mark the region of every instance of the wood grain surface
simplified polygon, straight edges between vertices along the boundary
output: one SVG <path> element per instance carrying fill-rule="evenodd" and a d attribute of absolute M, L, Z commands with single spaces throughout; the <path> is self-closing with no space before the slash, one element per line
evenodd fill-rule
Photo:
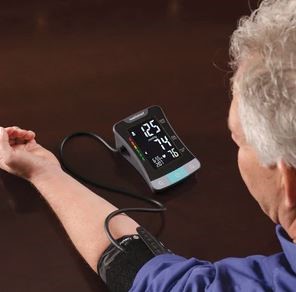
<path fill-rule="evenodd" d="M 181 255 L 214 261 L 229 256 L 246 256 L 252 254 L 270 254 L 279 250 L 273 225 L 249 194 L 240 177 L 236 162 L 236 148 L 231 140 L 226 123 L 230 101 L 228 54 L 229 38 L 240 16 L 249 13 L 249 6 L 254 8 L 257 1 L 219 1 L 173 0 L 125 1 L 82 0 L 20 1 L 0 1 L 0 126 L 16 125 L 36 131 L 38 142 L 58 155 L 58 147 L 64 136 L 76 131 L 92 131 L 100 135 L 113 144 L 112 126 L 115 122 L 150 105 L 157 104 L 162 106 L 175 130 L 193 153 L 200 159 L 202 166 L 198 173 L 181 184 L 161 194 L 153 195 L 141 177 L 124 159 L 113 154 L 97 142 L 84 138 L 77 139 L 67 146 L 66 159 L 78 172 L 95 180 L 132 190 L 164 202 L 168 208 L 159 238 L 174 252 Z M 58 220 L 44 201 L 31 185 L 20 179 L 1 172 L 0 183 L 0 292 L 84 292 L 107 291 L 104 285 L 86 264 L 73 247 Z M 91 187 L 90 188 L 119 207 L 142 206 L 142 202 Z M 153 233 L 158 233 L 161 223 L 159 215 L 137 214 L 133 217 Z"/>

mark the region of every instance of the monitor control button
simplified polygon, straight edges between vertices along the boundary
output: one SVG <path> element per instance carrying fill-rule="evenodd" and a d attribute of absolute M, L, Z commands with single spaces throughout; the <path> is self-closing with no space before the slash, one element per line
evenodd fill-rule
<path fill-rule="evenodd" d="M 163 177 L 161 177 L 155 180 L 151 181 L 151 186 L 152 184 L 153 189 L 158 190 L 164 189 L 165 188 L 169 186 L 170 184 L 168 180 L 164 175 Z"/>
<path fill-rule="evenodd" d="M 171 184 L 175 183 L 179 181 L 189 175 L 188 174 L 188 173 L 185 168 L 181 167 L 179 168 L 174 171 L 173 171 L 167 175 L 168 179 L 169 180 Z"/>
<path fill-rule="evenodd" d="M 158 184 L 160 187 L 164 187 L 165 185 L 165 181 L 162 179 L 160 179 L 158 180 Z"/>
<path fill-rule="evenodd" d="M 194 172 L 200 168 L 200 163 L 197 159 L 193 159 L 184 166 L 187 170 L 189 173 L 193 173 Z"/>

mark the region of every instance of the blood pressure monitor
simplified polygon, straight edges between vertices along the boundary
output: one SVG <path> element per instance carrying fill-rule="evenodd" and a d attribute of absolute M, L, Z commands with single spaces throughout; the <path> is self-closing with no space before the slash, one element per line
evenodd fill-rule
<path fill-rule="evenodd" d="M 167 188 L 181 181 L 195 172 L 200 168 L 200 163 L 196 157 L 190 152 L 174 131 L 167 119 L 162 109 L 158 106 L 151 106 L 128 117 L 120 121 L 113 126 L 113 130 L 115 137 L 116 147 L 119 151 L 140 173 L 153 191 L 159 191 Z"/>

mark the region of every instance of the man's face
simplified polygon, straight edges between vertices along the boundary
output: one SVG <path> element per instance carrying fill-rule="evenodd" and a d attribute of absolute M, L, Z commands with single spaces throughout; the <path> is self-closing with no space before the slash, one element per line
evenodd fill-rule
<path fill-rule="evenodd" d="M 246 142 L 242 127 L 241 126 L 238 114 L 238 96 L 235 96 L 232 101 L 230 109 L 228 122 L 233 141 L 238 145 L 238 164 L 241 175 L 251 194 L 257 201 L 263 210 L 274 222 L 279 223 L 278 219 L 280 203 L 281 182 L 278 168 L 277 166 L 265 167 L 261 165 L 254 148 Z"/>

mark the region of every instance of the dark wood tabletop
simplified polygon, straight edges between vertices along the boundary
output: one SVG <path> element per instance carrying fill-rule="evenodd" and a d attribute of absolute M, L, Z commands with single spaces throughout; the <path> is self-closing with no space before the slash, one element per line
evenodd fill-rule
<path fill-rule="evenodd" d="M 279 251 L 279 246 L 274 234 L 274 225 L 263 213 L 244 185 L 239 173 L 236 161 L 236 147 L 232 141 L 227 128 L 227 118 L 231 95 L 229 87 L 230 70 L 228 66 L 228 54 L 229 38 L 240 16 L 249 13 L 249 6 L 254 8 L 257 1 L 224 1 L 168 0 L 127 1 L 79 0 L 23 1 L 10 0 L 0 2 L 0 126 L 14 125 L 36 131 L 38 142 L 58 155 L 59 144 L 66 135 L 78 131 L 92 131 L 105 138 L 110 144 L 114 145 L 112 127 L 114 123 L 148 106 L 156 104 L 161 106 L 180 137 L 201 162 L 201 168 L 196 174 L 177 186 L 159 194 L 152 194 L 145 182 L 133 167 L 121 157 L 108 151 L 105 147 L 91 139 L 81 138 L 72 141 L 66 148 L 66 159 L 76 171 L 96 181 L 127 189 L 164 202 L 168 209 L 163 223 L 159 215 L 135 214 L 134 218 L 151 232 L 159 235 L 160 240 L 174 252 L 181 255 L 214 261 L 230 256 L 243 257 L 252 254 L 269 254 Z M 104 285 L 78 254 L 55 216 L 46 203 L 30 184 L 19 178 L 1 172 L 0 184 L 0 292 L 60 292 L 71 291 L 84 292 L 107 291 Z M 144 206 L 141 202 L 110 192 L 89 186 L 94 191 L 119 207 Z"/>

